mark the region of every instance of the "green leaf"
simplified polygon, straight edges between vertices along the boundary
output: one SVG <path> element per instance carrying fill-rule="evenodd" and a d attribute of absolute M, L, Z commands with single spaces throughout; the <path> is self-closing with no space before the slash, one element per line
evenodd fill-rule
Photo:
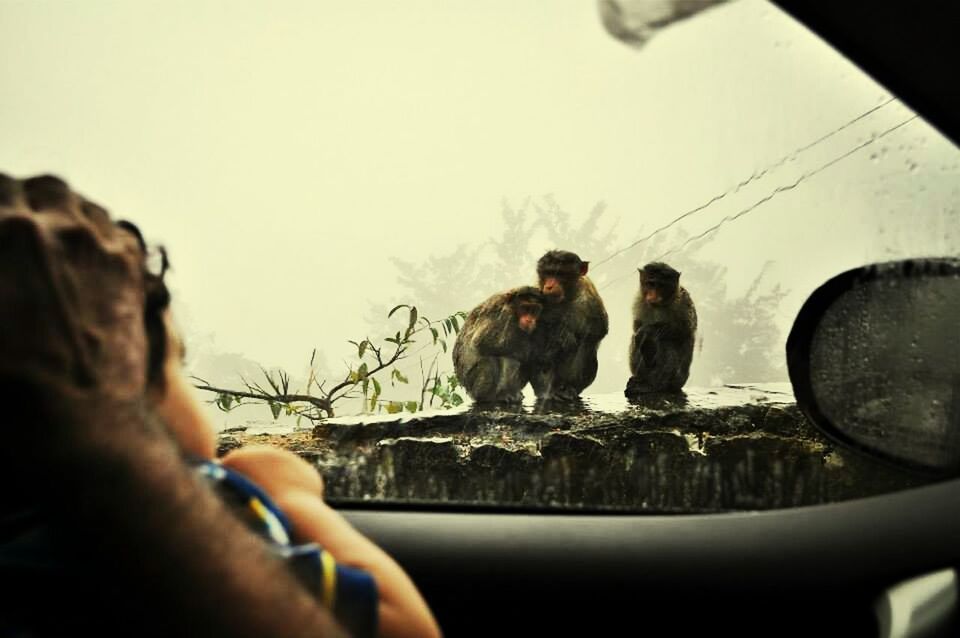
<path fill-rule="evenodd" d="M 392 317 L 392 316 L 395 312 L 401 308 L 404 308 L 409 306 L 406 304 L 400 304 L 391 309 L 388 314 L 388 318 Z"/>
<path fill-rule="evenodd" d="M 379 396 L 381 393 L 381 386 L 378 380 L 374 377 L 372 380 L 374 388 L 374 392 L 375 396 Z"/>
<path fill-rule="evenodd" d="M 444 354 L 445 353 L 447 352 L 447 345 L 445 341 L 443 340 L 442 339 L 440 343 L 441 343 Z"/>
<path fill-rule="evenodd" d="M 405 405 L 406 409 L 410 412 L 416 412 L 416 411 L 418 407 L 418 403 L 415 401 L 409 401 L 405 403 Z"/>
<path fill-rule="evenodd" d="M 418 315 L 418 311 L 416 307 L 410 307 L 410 312 L 408 329 L 408 333 L 413 331 L 415 327 L 417 321 Z"/>
<path fill-rule="evenodd" d="M 395 414 L 401 412 L 403 409 L 403 403 L 396 401 L 391 401 L 386 404 L 386 409 L 389 414 Z"/>
<path fill-rule="evenodd" d="M 453 406 L 458 406 L 463 403 L 463 399 L 460 395 L 456 393 L 452 393 L 451 396 L 451 402 Z"/>
<path fill-rule="evenodd" d="M 368 375 L 368 367 L 366 363 L 362 363 L 357 372 L 358 379 L 366 379 Z"/>
<path fill-rule="evenodd" d="M 394 370 L 395 375 L 398 381 L 404 384 L 409 383 L 408 378 L 403 375 L 399 370 Z"/>
<path fill-rule="evenodd" d="M 363 380 L 362 388 L 362 392 L 364 396 L 368 395 L 369 382 L 369 378 L 365 377 Z"/>
<path fill-rule="evenodd" d="M 370 343 L 366 340 L 363 340 L 358 346 L 358 357 L 361 358 L 363 357 L 367 347 Z"/>
<path fill-rule="evenodd" d="M 220 394 L 218 397 L 218 403 L 221 403 L 221 406 L 224 411 L 229 411 L 232 405 L 233 401 L 233 396 L 229 394 Z"/>
<path fill-rule="evenodd" d="M 458 332 L 459 330 L 459 326 L 458 322 L 457 317 L 458 316 L 454 315 L 452 316 L 451 316 L 450 320 L 453 326 L 454 332 Z"/>
<path fill-rule="evenodd" d="M 371 397 L 369 403 L 369 411 L 373 411 L 377 404 L 378 397 L 378 393 L 375 392 Z"/>
<path fill-rule="evenodd" d="M 444 325 L 445 335 L 449 335 L 452 331 L 451 319 L 447 318 L 448 319 L 444 319 Z"/>
<path fill-rule="evenodd" d="M 433 336 L 433 343 L 436 344 L 439 337 L 439 333 L 438 332 L 435 328 L 431 327 L 430 326 L 430 330 Z"/>
<path fill-rule="evenodd" d="M 278 418 L 282 409 L 282 404 L 275 402 L 270 402 L 269 405 L 275 421 Z"/>

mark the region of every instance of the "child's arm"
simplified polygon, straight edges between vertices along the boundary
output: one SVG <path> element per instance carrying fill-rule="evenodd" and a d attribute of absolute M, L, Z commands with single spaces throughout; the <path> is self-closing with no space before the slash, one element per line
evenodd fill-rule
<path fill-rule="evenodd" d="M 379 634 L 385 638 L 440 636 L 440 630 L 426 603 L 410 578 L 389 555 L 359 532 L 322 500 L 323 486 L 319 473 L 305 461 L 294 454 L 278 448 L 266 446 L 251 446 L 230 452 L 222 458 L 223 465 L 245 475 L 266 491 L 291 522 L 296 541 L 317 543 L 343 565 L 364 569 L 373 576 L 379 590 Z"/>

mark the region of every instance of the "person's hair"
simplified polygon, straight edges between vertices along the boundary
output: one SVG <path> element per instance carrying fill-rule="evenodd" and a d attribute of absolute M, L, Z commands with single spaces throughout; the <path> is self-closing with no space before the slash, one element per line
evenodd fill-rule
<path fill-rule="evenodd" d="M 167 355 L 167 335 L 163 316 L 171 301 L 170 293 L 164 281 L 164 276 L 170 265 L 166 252 L 162 247 L 150 250 L 139 228 L 132 222 L 125 220 L 113 221 L 107 210 L 72 190 L 64 179 L 48 174 L 19 179 L 0 173 L 0 207 L 24 208 L 38 215 L 53 209 L 75 209 L 100 230 L 108 232 L 114 228 L 121 229 L 129 233 L 137 240 L 141 254 L 142 279 L 144 287 L 144 322 L 148 348 L 147 359 L 146 382 L 155 389 L 164 390 L 163 366 Z M 154 256 L 159 258 L 159 264 L 151 263 Z"/>
<path fill-rule="evenodd" d="M 162 391 L 164 387 L 163 367 L 167 354 L 168 341 L 163 315 L 171 301 L 171 295 L 164 281 L 164 276 L 170 265 L 166 250 L 162 247 L 156 247 L 160 258 L 159 273 L 148 267 L 148 248 L 142 233 L 136 225 L 127 220 L 120 220 L 115 224 L 135 236 L 143 254 L 143 276 L 145 297 L 144 322 L 148 346 L 147 381 L 149 385 Z"/>

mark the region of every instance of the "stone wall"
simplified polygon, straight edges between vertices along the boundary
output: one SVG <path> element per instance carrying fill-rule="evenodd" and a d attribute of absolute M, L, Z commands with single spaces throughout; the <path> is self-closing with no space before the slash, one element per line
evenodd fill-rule
<path fill-rule="evenodd" d="M 252 440 L 269 441 L 289 448 L 315 464 L 324 476 L 328 499 L 334 502 L 460 503 L 523 508 L 535 507 L 666 512 L 706 512 L 794 507 L 867 496 L 921 484 L 922 479 L 835 446 L 809 425 L 792 400 L 789 384 L 690 390 L 682 400 L 661 399 L 632 405 L 617 397 L 594 397 L 574 410 L 542 412 L 530 407 L 515 411 L 490 411 L 464 408 L 453 411 L 359 418 L 336 418 L 318 424 L 312 431 L 284 436 L 246 436 L 238 431 L 221 434 L 221 451 Z"/>

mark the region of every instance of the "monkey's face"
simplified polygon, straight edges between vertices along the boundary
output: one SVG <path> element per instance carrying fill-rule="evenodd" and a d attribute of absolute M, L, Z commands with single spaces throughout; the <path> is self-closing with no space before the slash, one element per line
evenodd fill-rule
<path fill-rule="evenodd" d="M 565 284 L 565 280 L 555 273 L 545 274 L 540 276 L 540 288 L 541 292 L 549 303 L 561 303 L 568 297 L 565 289 L 569 286 L 569 282 Z"/>
<path fill-rule="evenodd" d="M 679 278 L 681 273 L 663 262 L 652 262 L 639 269 L 640 277 L 641 292 L 644 303 L 652 305 L 659 305 L 671 302 L 675 296 L 679 287 Z"/>
<path fill-rule="evenodd" d="M 643 290 L 643 298 L 644 302 L 653 305 L 657 305 L 661 303 L 662 299 L 661 293 L 656 287 L 647 285 Z"/>
<path fill-rule="evenodd" d="M 545 297 L 548 303 L 560 303 L 569 298 L 580 277 L 587 275 L 589 262 L 584 262 L 574 253 L 563 251 L 551 251 L 546 254 L 538 261 L 537 268 L 541 292 Z"/>
<path fill-rule="evenodd" d="M 641 292 L 644 303 L 651 305 L 659 305 L 670 302 L 677 293 L 678 282 L 670 280 L 665 282 L 663 279 L 652 277 L 645 277 L 641 272 Z"/>
<path fill-rule="evenodd" d="M 542 308 L 539 303 L 520 303 L 517 307 L 517 313 L 518 327 L 525 333 L 530 334 L 536 329 L 537 321 Z"/>

